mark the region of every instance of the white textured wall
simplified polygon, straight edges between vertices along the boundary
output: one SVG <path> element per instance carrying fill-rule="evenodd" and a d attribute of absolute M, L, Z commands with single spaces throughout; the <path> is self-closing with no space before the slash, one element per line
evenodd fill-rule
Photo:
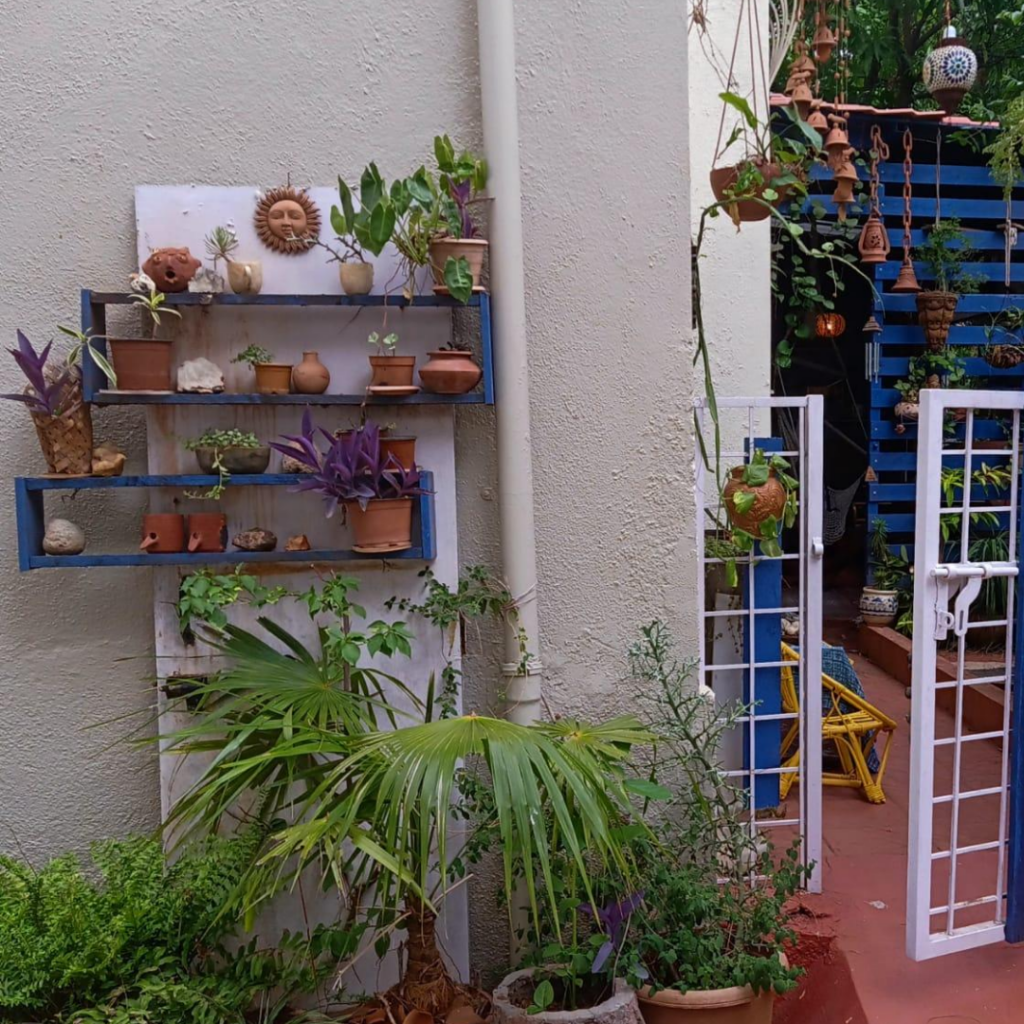
<path fill-rule="evenodd" d="M 677 0 L 532 0 L 516 4 L 542 655 L 551 710 L 596 716 L 624 705 L 623 653 L 640 623 L 659 615 L 692 637 L 693 571 L 689 181 L 686 6 Z M 352 178 L 370 156 L 390 175 L 422 159 L 436 130 L 474 146 L 480 139 L 474 4 L 468 0 L 423 0 L 356 5 L 330 0 L 180 3 L 162 14 L 139 0 L 113 6 L 67 0 L 7 11 L 0 75 L 4 237 L 0 339 L 9 339 L 18 325 L 45 339 L 56 321 L 75 318 L 80 283 L 119 287 L 133 260 L 132 190 L 138 182 L 277 183 L 290 171 L 295 182 L 330 183 L 338 172 Z M 2 541 L 0 807 L 28 851 L 37 855 L 157 820 L 158 782 L 149 759 L 121 748 L 107 754 L 80 725 L 145 705 L 150 586 L 144 572 L 16 574 L 10 487 L 0 489 Z M 496 563 L 492 414 L 478 408 L 459 415 L 459 527 L 462 561 Z M 485 637 L 470 637 L 466 706 L 495 707 L 500 683 Z M 20 409 L 0 407 L 0 437 L 12 471 L 38 471 L 36 442 Z M 490 898 L 483 896 L 472 948 L 482 965 L 501 957 L 502 940 Z M 123 412 L 100 413 L 100 435 L 126 421 Z M 4 361 L 0 379 L 5 391 L 17 378 Z M 109 526 L 134 530 L 134 513 Z M 113 664 L 128 652 L 143 656 L 135 663 Z"/>

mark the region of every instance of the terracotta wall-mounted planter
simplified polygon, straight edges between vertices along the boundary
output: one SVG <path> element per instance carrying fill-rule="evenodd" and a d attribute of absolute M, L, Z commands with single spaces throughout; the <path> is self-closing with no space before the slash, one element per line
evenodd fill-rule
<path fill-rule="evenodd" d="M 259 474 L 265 472 L 269 464 L 271 453 L 269 446 L 254 447 L 231 447 L 219 449 L 208 447 L 194 449 L 197 464 L 201 472 L 208 475 L 218 475 L 218 469 L 215 464 L 219 452 L 219 460 L 226 471 L 232 475 Z"/>
<path fill-rule="evenodd" d="M 415 455 L 416 437 L 409 435 L 404 436 L 382 436 L 380 440 L 380 452 L 382 461 L 387 461 L 389 455 L 393 455 L 405 470 L 411 470 L 415 463 Z"/>
<path fill-rule="evenodd" d="M 357 502 L 346 503 L 347 516 L 352 527 L 354 541 L 353 550 L 366 554 L 380 554 L 405 550 L 412 547 L 412 499 L 408 498 L 371 500 L 364 511 Z"/>
<path fill-rule="evenodd" d="M 728 519 L 735 528 L 743 530 L 756 538 L 760 536 L 760 525 L 771 517 L 781 520 L 786 504 L 786 492 L 774 469 L 769 469 L 769 480 L 761 486 L 751 486 L 742 481 L 745 467 L 737 466 L 731 470 L 730 477 L 723 491 Z M 748 512 L 741 514 L 735 507 L 732 498 L 735 493 L 754 493 L 755 502 Z"/>
<path fill-rule="evenodd" d="M 118 391 L 173 391 L 172 376 L 171 341 L 164 339 L 135 340 L 129 339 L 109 339 L 112 362 L 118 379 Z"/>
<path fill-rule="evenodd" d="M 465 258 L 469 266 L 474 289 L 482 289 L 481 280 L 484 260 L 490 243 L 485 239 L 465 239 L 443 238 L 430 243 L 429 256 L 436 289 L 443 292 L 447 290 L 444 277 L 445 264 L 449 258 Z"/>
<path fill-rule="evenodd" d="M 188 537 L 187 550 L 193 553 L 211 553 L 225 551 L 227 544 L 227 516 L 222 513 L 196 513 L 188 515 L 187 526 Z"/>
<path fill-rule="evenodd" d="M 436 350 L 428 353 L 429 361 L 419 371 L 420 378 L 427 390 L 434 393 L 451 395 L 468 393 L 478 384 L 482 376 L 482 370 L 473 360 L 468 352 L 457 350 Z"/>
<path fill-rule="evenodd" d="M 372 372 L 371 387 L 408 387 L 413 385 L 413 373 L 415 365 L 415 356 L 368 356 Z"/>
<path fill-rule="evenodd" d="M 930 351 L 940 351 L 945 347 L 958 303 L 958 297 L 955 293 L 935 291 L 921 291 L 916 296 L 918 322 L 922 328 Z"/>
<path fill-rule="evenodd" d="M 727 195 L 738 182 L 741 171 L 747 163 L 752 163 L 760 172 L 764 183 L 754 191 L 758 198 L 762 196 L 764 189 L 770 187 L 770 183 L 783 174 L 779 164 L 766 162 L 760 159 L 755 159 L 727 167 L 713 169 L 710 173 L 710 184 L 718 202 L 728 202 L 728 212 L 733 219 L 742 222 L 754 222 L 764 220 L 772 213 L 766 204 L 749 199 L 730 203 Z M 786 196 L 787 189 L 779 188 L 779 198 L 773 201 L 771 205 L 778 205 Z"/>
<path fill-rule="evenodd" d="M 254 366 L 257 393 L 270 395 L 291 393 L 292 371 L 292 364 L 259 363 Z"/>
<path fill-rule="evenodd" d="M 373 264 L 358 262 L 353 263 L 341 263 L 339 267 L 339 276 L 342 289 L 345 294 L 354 296 L 371 294 L 374 278 L 374 269 Z"/>
<path fill-rule="evenodd" d="M 160 514 L 148 514 L 143 517 L 140 550 L 149 553 L 175 553 L 185 550 L 185 523 L 184 516 L 180 514 L 164 513 Z"/>

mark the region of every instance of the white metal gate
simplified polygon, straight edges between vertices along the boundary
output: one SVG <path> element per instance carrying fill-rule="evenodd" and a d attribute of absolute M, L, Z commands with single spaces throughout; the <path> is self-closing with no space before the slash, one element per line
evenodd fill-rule
<path fill-rule="evenodd" d="M 1005 933 L 1009 820 L 1009 764 L 1017 554 L 1020 423 L 1024 394 L 1016 391 L 922 390 L 918 445 L 914 585 L 910 823 L 908 870 L 907 952 L 912 959 L 921 960 L 1004 940 Z M 971 632 L 985 628 L 1005 634 L 1005 654 L 976 663 L 967 655 Z M 1005 614 L 969 617 L 983 587 L 1005 587 Z M 974 709 L 985 690 L 1003 701 L 996 728 L 980 722 Z M 1010 470 L 1009 482 L 994 503 L 985 473 L 995 466 Z M 985 560 L 985 539 L 1006 531 L 1004 558 Z M 992 448 L 993 418 L 1001 415 L 1007 437 Z"/>
<path fill-rule="evenodd" d="M 755 840 L 771 831 L 779 837 L 799 836 L 803 863 L 813 866 L 808 883 L 810 891 L 821 891 L 821 758 L 822 538 L 823 486 L 822 452 L 823 402 L 821 395 L 798 398 L 732 398 L 717 400 L 722 451 L 716 460 L 714 424 L 706 401 L 696 403 L 699 444 L 696 461 L 699 639 L 701 682 L 713 690 L 718 707 L 739 700 L 748 709 L 736 722 L 735 743 L 723 753 L 725 774 L 746 792 L 751 837 Z M 731 468 L 747 463 L 758 448 L 787 460 L 797 481 L 797 522 L 784 536 L 782 557 L 769 557 L 758 549 L 736 557 L 727 547 L 730 530 L 715 473 L 723 483 Z M 736 567 L 739 587 L 720 586 L 729 562 Z M 783 679 L 793 680 L 797 703 L 783 697 Z M 783 658 L 783 640 L 798 653 L 799 662 Z M 795 571 L 782 572 L 796 563 Z"/>

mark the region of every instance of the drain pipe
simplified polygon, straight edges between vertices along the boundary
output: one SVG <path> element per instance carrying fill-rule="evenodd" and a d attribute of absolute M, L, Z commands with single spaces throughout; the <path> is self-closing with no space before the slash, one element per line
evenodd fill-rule
<path fill-rule="evenodd" d="M 489 191 L 494 198 L 490 214 L 490 268 L 496 299 L 494 303 L 496 404 L 500 529 L 505 580 L 517 603 L 519 620 L 506 624 L 503 671 L 507 682 L 508 718 L 523 725 L 541 718 L 541 665 L 538 654 L 537 584 L 530 427 L 529 384 L 526 321 L 513 0 L 477 0 L 481 100 L 485 151 L 490 170 Z"/>

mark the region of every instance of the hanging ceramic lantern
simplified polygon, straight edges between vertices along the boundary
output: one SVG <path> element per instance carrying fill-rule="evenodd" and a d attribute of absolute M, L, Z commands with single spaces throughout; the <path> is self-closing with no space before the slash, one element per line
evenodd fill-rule
<path fill-rule="evenodd" d="M 840 337 L 845 331 L 846 325 L 845 317 L 836 312 L 824 312 L 818 314 L 815 322 L 816 336 L 821 339 L 832 339 Z"/>
<path fill-rule="evenodd" d="M 923 68 L 923 80 L 930 93 L 947 114 L 954 114 L 965 96 L 975 84 L 978 73 L 978 59 L 974 52 L 957 37 L 955 27 L 948 23 L 942 42 L 926 57 Z"/>
<path fill-rule="evenodd" d="M 877 212 L 873 209 L 862 229 L 858 245 L 862 261 L 866 264 L 878 264 L 886 262 L 891 247 L 887 232 Z"/>

